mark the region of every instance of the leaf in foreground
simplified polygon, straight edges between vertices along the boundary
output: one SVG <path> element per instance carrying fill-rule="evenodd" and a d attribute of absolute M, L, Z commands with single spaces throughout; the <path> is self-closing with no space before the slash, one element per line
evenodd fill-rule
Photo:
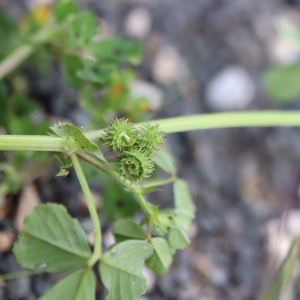
<path fill-rule="evenodd" d="M 150 257 L 146 260 L 146 264 L 148 268 L 157 274 L 161 275 L 167 271 L 173 259 L 173 252 L 168 243 L 165 239 L 161 238 L 153 238 L 151 241 L 152 247 L 153 245 L 154 252 L 151 257 Z"/>
<path fill-rule="evenodd" d="M 83 231 L 78 221 L 70 217 L 66 210 L 62 205 L 52 204 L 45 204 L 37 206 L 25 219 L 23 230 L 20 232 L 19 241 L 15 243 L 13 250 L 17 261 L 21 264 L 22 267 L 30 269 L 43 268 L 48 272 L 62 272 L 71 270 L 85 265 L 88 259 L 91 255 L 91 251 L 87 242 Z"/>
<path fill-rule="evenodd" d="M 189 231 L 190 225 L 192 221 L 195 217 L 196 207 L 191 196 L 187 182 L 183 180 L 176 180 L 174 183 L 174 192 L 175 204 L 176 214 L 175 218 L 176 222 L 180 227 L 186 231 Z"/>
<path fill-rule="evenodd" d="M 44 295 L 38 300 L 54 300 L 58 299 L 63 300 L 94 300 L 95 298 L 96 280 L 93 271 L 89 269 L 84 269 L 73 272 L 60 281 Z"/>
<path fill-rule="evenodd" d="M 99 267 L 101 278 L 108 291 L 107 300 L 114 300 L 118 299 L 127 300 L 135 300 L 142 294 L 146 292 L 147 284 L 147 280 L 142 274 L 142 269 L 145 259 L 149 257 L 153 252 L 152 246 L 148 243 L 144 241 L 129 240 L 118 244 L 113 247 L 105 253 L 100 262 Z"/>

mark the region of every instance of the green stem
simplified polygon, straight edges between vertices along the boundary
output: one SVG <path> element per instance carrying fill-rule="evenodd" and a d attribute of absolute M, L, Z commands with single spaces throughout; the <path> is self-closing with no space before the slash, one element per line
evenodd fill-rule
<path fill-rule="evenodd" d="M 102 243 L 101 228 L 100 221 L 93 199 L 92 195 L 87 182 L 76 154 L 72 154 L 71 158 L 76 172 L 82 188 L 84 194 L 86 198 L 91 217 L 93 225 L 94 234 L 95 240 L 94 251 L 88 262 L 88 266 L 91 267 L 101 258 L 102 254 Z"/>
<path fill-rule="evenodd" d="M 203 114 L 155 120 L 147 122 L 146 123 L 152 125 L 159 124 L 162 131 L 169 133 L 188 131 L 194 130 L 218 128 L 241 127 L 259 127 L 282 126 L 300 126 L 300 112 L 290 111 L 253 111 L 251 112 L 234 112 Z M 85 133 L 85 136 L 91 141 L 99 139 L 104 132 L 102 129 Z M 139 127 L 145 124 L 145 123 L 140 123 L 135 125 Z"/>
<path fill-rule="evenodd" d="M 193 130 L 216 128 L 243 127 L 260 127 L 283 126 L 291 127 L 294 126 L 300 126 L 300 112 L 288 111 L 254 111 L 252 112 L 220 113 L 204 114 L 150 121 L 148 124 L 159 124 L 161 130 L 167 133 L 179 132 Z M 56 151 L 65 152 L 69 151 L 68 148 L 66 139 L 57 137 L 43 136 L 12 136 L 0 135 L 0 150 L 23 150 L 46 151 Z M 99 139 L 104 132 L 103 130 L 95 130 L 84 134 L 88 139 L 91 142 L 99 141 Z M 139 123 L 135 126 L 140 127 L 146 123 Z"/>
<path fill-rule="evenodd" d="M 32 55 L 34 51 L 34 47 L 31 45 L 22 45 L 1 62 L 0 67 L 0 80 L 6 76 L 8 74 L 14 70 L 22 63 Z"/>
<path fill-rule="evenodd" d="M 176 178 L 175 176 L 171 176 L 171 177 L 164 179 L 160 179 L 154 180 L 147 182 L 144 184 L 143 184 L 139 186 L 143 189 L 155 187 L 165 185 L 169 183 L 173 182 L 177 179 Z"/>
<path fill-rule="evenodd" d="M 136 199 L 142 208 L 145 214 L 147 220 L 148 232 L 148 239 L 150 235 L 150 240 L 151 238 L 150 217 L 151 213 L 149 211 L 146 200 L 144 198 L 140 193 L 141 191 L 141 187 L 137 185 L 133 184 L 129 184 L 126 180 L 124 181 L 122 180 L 117 172 L 99 161 L 99 160 L 94 158 L 89 155 L 84 153 L 79 153 L 81 154 L 77 154 L 78 157 L 89 163 L 102 171 L 130 190 L 134 195 Z"/>
<path fill-rule="evenodd" d="M 147 216 L 151 215 L 150 214 L 147 203 L 143 196 L 139 193 L 135 192 L 134 195 L 137 200 L 142 208 L 144 212 L 146 215 Z"/>
<path fill-rule="evenodd" d="M 37 136 L 23 135 L 0 135 L 0 150 L 10 150 L 15 151 L 19 150 L 26 151 L 24 150 L 37 151 L 46 151 L 65 152 L 69 151 L 67 139 L 59 137 L 47 136 L 41 136 L 35 135 Z"/>
<path fill-rule="evenodd" d="M 97 159 L 87 154 L 83 153 L 78 153 L 77 156 L 87 162 L 99 169 L 111 177 L 134 193 L 138 191 L 140 191 L 140 187 L 131 183 L 131 181 L 127 180 L 122 180 L 122 178 L 120 178 L 120 174 L 114 170 L 102 163 Z"/>

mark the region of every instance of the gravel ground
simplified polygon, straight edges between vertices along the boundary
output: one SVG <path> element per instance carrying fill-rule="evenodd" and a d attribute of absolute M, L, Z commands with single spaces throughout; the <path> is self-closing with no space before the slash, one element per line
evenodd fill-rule
<path fill-rule="evenodd" d="M 174 263 L 166 274 L 157 276 L 145 269 L 149 284 L 147 294 L 139 298 L 145 300 L 245 300 L 258 299 L 261 291 L 268 278 L 268 266 L 273 257 L 284 257 L 286 250 L 284 243 L 296 237 L 300 218 L 298 188 L 300 177 L 300 147 L 299 130 L 290 128 L 251 128 L 247 129 L 219 129 L 172 134 L 167 137 L 169 147 L 177 158 L 179 177 L 187 180 L 198 209 L 190 234 L 192 242 L 187 248 L 176 253 Z M 272 24 L 275 17 L 289 17 L 299 23 L 300 17 L 300 0 L 247 0 L 229 1 L 225 0 L 127 1 L 93 1 L 81 0 L 81 6 L 92 8 L 101 18 L 104 32 L 140 39 L 144 46 L 144 61 L 137 71 L 138 78 L 148 82 L 164 96 L 163 105 L 154 118 L 158 118 L 228 110 L 299 109 L 300 101 L 282 107 L 276 106 L 266 98 L 261 79 L 262 71 L 269 65 L 300 60 L 299 56 L 277 36 Z M 34 181 L 34 186 L 43 203 L 51 201 L 65 204 L 72 216 L 78 217 L 86 233 L 91 231 L 91 223 L 80 197 L 80 188 L 73 172 L 66 178 L 53 178 L 57 167 L 53 166 L 44 174 Z M 57 84 L 61 77 L 57 73 L 54 77 L 36 78 L 32 74 L 35 84 L 32 89 L 32 96 L 39 100 L 49 114 L 63 116 L 79 125 L 88 123 L 88 117 L 73 102 L 61 104 L 59 96 L 62 92 L 70 98 L 75 94 L 62 84 Z M 41 274 L 10 281 L 0 288 L 0 300 L 37 299 L 62 276 Z M 21 270 L 10 251 L 0 254 L 0 273 Z M 161 193 L 150 194 L 148 200 L 163 206 L 169 205 L 172 198 L 171 186 L 166 186 Z M 289 229 L 278 235 L 276 224 L 286 206 L 291 212 L 287 218 L 290 222 Z M 0 220 L 0 231 L 9 232 L 14 230 L 14 212 Z M 18 15 L 23 9 L 16 1 L 0 1 L 0 7 Z M 105 248 L 109 246 L 111 235 L 111 223 L 104 221 L 103 226 Z M 100 282 L 97 286 L 97 300 L 104 299 L 105 291 Z M 299 286 L 294 285 L 290 299 L 300 299 Z M 18 203 L 19 195 L 11 198 L 12 204 Z M 274 248 L 270 246 L 274 236 L 278 240 Z M 92 188 L 96 191 L 102 188 L 96 184 Z"/>

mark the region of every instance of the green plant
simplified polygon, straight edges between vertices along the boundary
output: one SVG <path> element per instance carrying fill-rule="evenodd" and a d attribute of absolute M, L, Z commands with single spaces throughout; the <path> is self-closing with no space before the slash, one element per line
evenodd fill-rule
<path fill-rule="evenodd" d="M 90 123 L 86 127 L 94 127 L 100 124 L 106 124 L 115 116 L 123 115 L 133 121 L 146 121 L 149 117 L 149 104 L 147 99 L 135 98 L 130 94 L 130 88 L 134 78 L 134 74 L 131 68 L 140 62 L 142 53 L 140 43 L 115 37 L 92 39 L 100 33 L 100 27 L 94 14 L 88 11 L 81 12 L 73 1 L 63 0 L 58 2 L 52 7 L 40 7 L 30 12 L 18 22 L 10 19 L 8 14 L 0 13 L 0 40 L 6 42 L 1 44 L 0 55 L 0 115 L 0 128 L 9 134 L 29 134 L 33 135 L 46 134 L 50 123 L 45 117 L 43 121 L 36 122 L 32 121 L 31 115 L 40 110 L 39 106 L 25 95 L 29 84 L 23 70 L 30 64 L 42 76 L 50 70 L 52 61 L 59 64 L 65 81 L 78 92 L 80 104 L 90 116 Z M 0 196 L 8 192 L 18 192 L 27 178 L 34 176 L 34 172 L 53 161 L 45 152 L 22 151 L 13 153 L 9 162 L 9 169 L 5 164 L 0 166 L 0 170 L 3 175 L 4 180 L 0 187 Z M 27 161 L 31 160 L 31 168 L 27 168 Z"/>
<path fill-rule="evenodd" d="M 96 284 L 93 268 L 97 263 L 102 282 L 108 290 L 107 299 L 135 300 L 146 291 L 146 280 L 142 274 L 143 264 L 159 275 L 167 271 L 172 262 L 175 251 L 185 247 L 189 244 L 188 231 L 197 211 L 186 181 L 177 178 L 174 160 L 170 152 L 160 147 L 164 142 L 164 133 L 223 127 L 258 126 L 300 126 L 300 112 L 254 112 L 224 113 L 181 117 L 133 124 L 129 121 L 141 121 L 148 117 L 137 107 L 141 99 L 129 101 L 129 87 L 134 74 L 128 70 L 122 72 L 123 63 L 137 63 L 140 59 L 140 47 L 137 43 L 115 38 L 98 41 L 92 40 L 98 30 L 92 13 L 86 12 L 80 13 L 72 1 L 57 2 L 46 23 L 39 23 L 32 13 L 24 20 L 24 30 L 20 32 L 5 15 L 0 16 L 0 38 L 9 41 L 0 51 L 0 57 L 5 59 L 0 63 L 0 79 L 6 84 L 0 85 L 0 123 L 11 135 L 0 135 L 0 150 L 15 151 L 13 163 L 2 165 L 1 169 L 5 175 L 5 182 L 0 188 L 0 194 L 19 189 L 27 173 L 19 174 L 19 166 L 30 154 L 18 151 L 31 150 L 30 157 L 44 156 L 47 151 L 51 161 L 55 155 L 59 164 L 58 176 L 68 176 L 68 168 L 73 166 L 80 182 L 91 216 L 95 241 L 92 251 L 77 220 L 70 217 L 63 206 L 49 203 L 37 206 L 25 220 L 24 226 L 14 247 L 14 253 L 21 266 L 30 271 L 1 275 L 0 279 L 8 279 L 41 272 L 69 272 L 66 276 L 39 299 L 94 300 Z M 29 116 L 33 108 L 25 97 L 12 93 L 14 82 L 19 74 L 12 72 L 29 58 L 39 69 L 46 56 L 58 59 L 67 82 L 78 90 L 82 104 L 92 117 L 92 125 L 107 123 L 107 112 L 112 111 L 128 118 L 112 121 L 105 129 L 83 132 L 76 126 L 61 122 L 53 126 L 51 135 L 45 135 L 48 130 L 47 122 L 36 129 Z M 103 208 L 108 218 L 114 222 L 113 231 L 116 243 L 102 254 L 102 237 L 100 220 L 87 182 L 89 178 L 105 181 L 103 195 L 108 198 Z M 174 193 L 174 208 L 163 210 L 147 201 L 144 195 L 156 191 L 165 184 L 172 184 Z M 154 165 L 163 169 L 169 177 L 145 179 L 153 174 Z M 143 210 L 144 218 L 139 224 L 133 221 L 134 214 L 139 207 Z M 105 159 L 100 147 L 113 151 L 116 157 L 112 159 Z M 121 192 L 124 199 L 123 207 L 110 207 L 119 197 Z M 103 91 L 101 102 L 93 94 L 99 89 Z M 107 178 L 111 178 L 118 184 L 118 188 L 112 187 Z M 289 269 L 294 260 L 287 260 Z M 10 56 L 5 55 L 16 47 Z M 37 172 L 35 166 L 31 172 Z"/>
<path fill-rule="evenodd" d="M 95 245 L 92 253 L 79 223 L 70 217 L 62 206 L 54 204 L 39 205 L 25 220 L 24 227 L 14 247 L 14 253 L 21 266 L 36 272 L 71 272 L 67 276 L 39 299 L 55 299 L 62 296 L 66 299 L 94 299 L 95 279 L 92 268 L 97 262 L 102 281 L 108 290 L 107 299 L 137 299 L 146 289 L 146 281 L 141 272 L 143 264 L 159 275 L 167 271 L 172 261 L 175 250 L 185 248 L 189 242 L 187 234 L 196 209 L 185 181 L 177 178 L 175 165 L 170 153 L 164 150 L 154 159 L 154 163 L 170 174 L 170 178 L 150 180 L 138 185 L 132 181 L 121 175 L 114 167 L 110 167 L 96 143 L 103 141 L 104 130 L 100 130 L 83 133 L 73 125 L 61 123 L 52 127 L 54 134 L 50 136 L 0 136 L 0 150 L 19 150 L 28 149 L 36 151 L 54 151 L 59 160 L 60 170 L 58 175 L 67 175 L 67 168 L 74 166 L 88 204 L 94 228 Z M 149 159 L 154 149 L 146 149 L 142 137 L 151 134 L 152 129 L 169 132 L 221 127 L 252 126 L 300 126 L 300 114 L 296 112 L 247 112 L 243 113 L 225 113 L 174 118 L 149 122 L 146 128 L 143 123 L 130 127 L 136 139 L 134 144 L 118 152 L 118 156 L 111 163 L 123 166 L 124 160 L 130 151 L 147 153 Z M 119 219 L 114 225 L 115 244 L 103 254 L 100 222 L 87 181 L 78 158 L 82 159 L 108 175 L 133 194 L 143 211 L 145 217 L 141 224 L 137 224 L 131 218 Z M 173 183 L 175 203 L 175 209 L 161 210 L 144 199 L 144 195 L 167 183 Z M 120 129 L 118 121 L 110 124 L 108 134 L 118 134 Z M 143 163 L 135 161 L 139 168 L 144 168 Z M 127 128 L 128 123 L 122 120 L 123 129 Z M 20 274 L 7 274 L 9 278 Z M 146 143 L 151 148 L 154 143 Z M 115 125 L 117 130 L 110 130 Z M 129 160 L 127 166 L 132 166 Z M 146 231 L 142 228 L 146 225 Z"/>

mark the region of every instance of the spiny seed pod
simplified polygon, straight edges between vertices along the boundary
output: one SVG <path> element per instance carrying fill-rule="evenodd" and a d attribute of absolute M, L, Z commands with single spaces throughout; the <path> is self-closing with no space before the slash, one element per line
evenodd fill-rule
<path fill-rule="evenodd" d="M 148 155 L 150 156 L 152 155 L 154 151 L 158 150 L 158 147 L 165 142 L 165 141 L 164 137 L 163 139 L 164 133 L 160 130 L 158 125 L 154 125 L 152 126 L 148 124 L 141 129 L 140 130 L 140 136 L 137 141 L 138 147 Z"/>
<path fill-rule="evenodd" d="M 122 157 L 120 163 L 120 167 L 121 175 L 122 175 L 127 179 L 138 182 L 146 178 L 150 177 L 150 175 L 153 171 L 154 167 L 154 164 L 147 154 L 146 154 L 137 148 L 131 148 L 130 150 L 126 151 L 122 154 Z"/>
<path fill-rule="evenodd" d="M 136 138 L 137 133 L 135 129 L 133 128 L 131 123 L 127 120 L 123 119 L 116 119 L 109 124 L 105 130 L 106 132 L 103 139 L 110 150 L 117 152 L 121 152 L 126 150 L 136 142 L 137 136 Z"/>

